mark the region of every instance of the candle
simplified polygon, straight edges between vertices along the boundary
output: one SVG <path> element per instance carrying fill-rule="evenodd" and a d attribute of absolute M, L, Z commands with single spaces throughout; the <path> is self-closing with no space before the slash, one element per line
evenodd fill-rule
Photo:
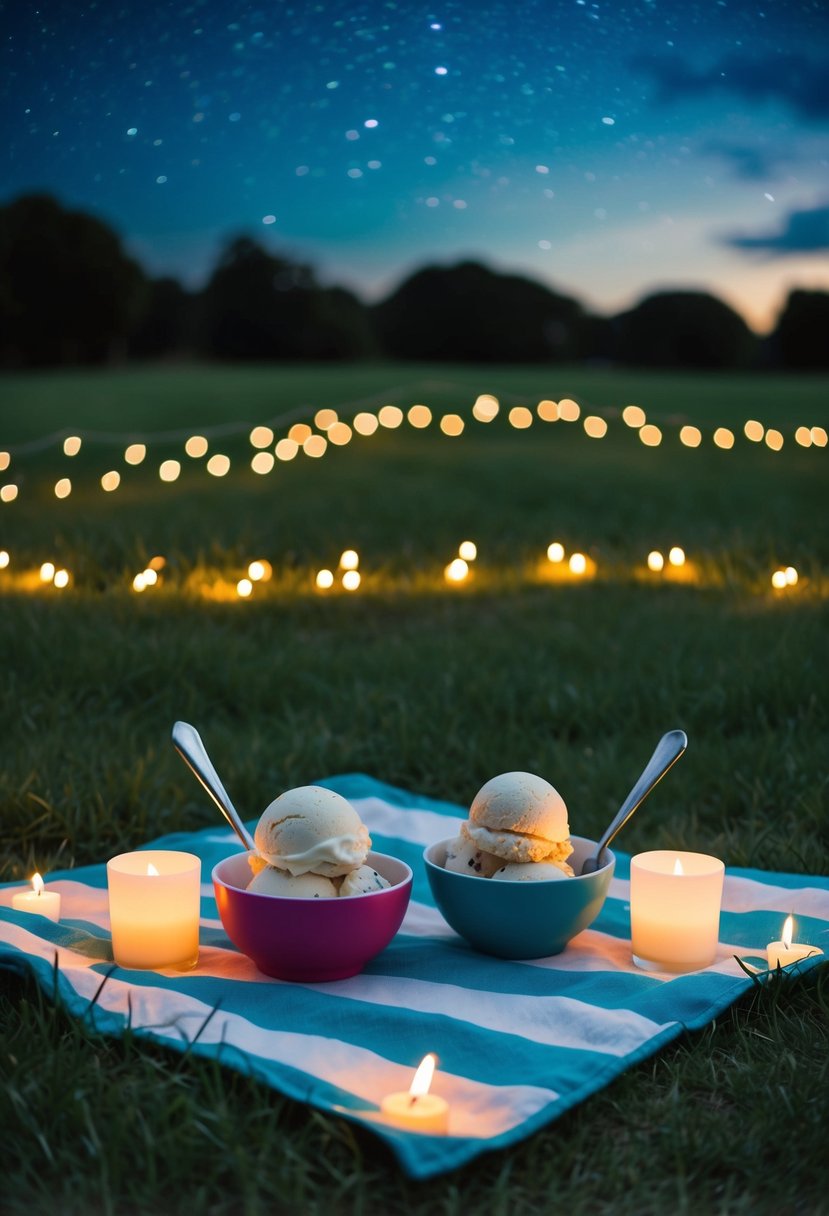
<path fill-rule="evenodd" d="M 382 1099 L 381 1110 L 391 1123 L 408 1130 L 434 1134 L 445 1134 L 448 1129 L 449 1106 L 446 1100 L 429 1092 L 435 1065 L 435 1056 L 428 1053 L 417 1069 L 409 1091 L 392 1093 Z"/>
<path fill-rule="evenodd" d="M 817 947 L 792 943 L 793 929 L 793 918 L 790 914 L 785 921 L 781 936 L 781 940 L 770 942 L 767 948 L 768 970 L 776 970 L 778 966 L 784 967 L 808 957 L 815 956 L 823 953 Z"/>
<path fill-rule="evenodd" d="M 634 963 L 646 969 L 688 972 L 708 966 L 716 958 L 724 869 L 723 861 L 703 854 L 658 850 L 637 855 L 631 860 L 630 883 L 631 943 Z"/>
<path fill-rule="evenodd" d="M 32 890 L 13 895 L 12 905 L 15 910 L 33 913 L 45 916 L 54 922 L 58 922 L 60 918 L 61 898 L 59 893 L 45 891 L 43 879 L 39 873 L 35 873 L 32 879 Z"/>
<path fill-rule="evenodd" d="M 113 953 L 116 963 L 123 967 L 148 969 L 171 967 L 183 970 L 192 968 L 197 963 L 201 864 L 199 858 L 189 853 L 157 850 L 122 854 L 107 862 L 107 874 Z"/>

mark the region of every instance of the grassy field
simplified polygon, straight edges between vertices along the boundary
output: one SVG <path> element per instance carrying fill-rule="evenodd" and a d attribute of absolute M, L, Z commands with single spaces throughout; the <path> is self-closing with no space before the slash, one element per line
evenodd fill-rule
<path fill-rule="evenodd" d="M 171 748 L 168 731 L 177 717 L 197 724 L 240 810 L 252 819 L 280 789 L 354 769 L 466 805 L 487 777 L 510 768 L 540 772 L 555 782 L 569 805 L 572 830 L 591 836 L 605 826 L 664 729 L 684 727 L 689 752 L 624 832 L 625 850 L 667 846 L 713 852 L 731 864 L 825 874 L 829 868 L 826 781 L 827 450 L 796 446 L 794 426 L 828 424 L 829 382 L 816 378 L 647 376 L 575 369 L 361 368 L 171 369 L 5 378 L 0 384 L 0 449 L 9 449 L 20 496 L 0 507 L 0 545 L 12 558 L 0 575 L 3 769 L 0 779 L 0 880 L 101 859 L 167 831 L 211 825 L 217 815 Z M 823 968 L 809 978 L 756 991 L 705 1032 L 682 1039 L 522 1145 L 429 1184 L 408 1184 L 373 1137 L 286 1100 L 229 1071 L 126 1041 L 102 1042 L 46 1004 L 26 979 L 0 972 L 0 1159 L 5 1175 L 0 1209 L 13 1213 L 446 1213 L 770 1213 L 829 1213 L 825 1131 L 829 1108 L 829 981 Z M 388 401 L 461 412 L 468 426 L 457 440 L 404 426 L 254 475 L 246 426 L 211 432 L 211 447 L 232 457 L 231 473 L 217 480 L 181 454 L 188 431 L 309 416 L 322 404 L 368 410 Z M 589 440 L 579 425 L 536 423 L 529 431 L 471 423 L 470 405 L 485 390 L 510 405 L 569 395 L 609 419 L 607 438 Z M 312 575 L 349 545 L 359 549 L 364 580 L 358 594 L 315 594 Z M 553 538 L 595 560 L 595 579 L 554 581 L 544 552 Z M 738 431 L 733 450 L 682 448 L 676 434 L 680 420 Z M 633 400 L 665 429 L 661 447 L 646 449 L 613 412 Z M 687 582 L 648 574 L 644 555 L 677 544 L 689 554 Z M 449 589 L 441 571 L 467 536 L 480 548 L 471 584 Z M 253 557 L 272 561 L 275 577 L 240 603 L 232 586 Z M 781 453 L 746 441 L 739 433 L 750 416 L 786 432 Z M 158 552 L 168 559 L 163 584 L 137 597 L 131 576 Z M 37 587 L 34 571 L 47 558 L 72 570 L 67 591 Z M 70 431 L 86 435 L 81 454 L 71 460 L 42 436 Z M 770 571 L 792 563 L 801 575 L 796 588 L 773 592 Z M 123 465 L 124 442 L 146 438 L 149 457 L 135 470 Z M 158 461 L 176 456 L 186 463 L 178 482 L 160 484 Z M 122 487 L 105 495 L 98 478 L 117 467 Z M 59 502 L 52 487 L 68 475 L 74 490 Z"/>

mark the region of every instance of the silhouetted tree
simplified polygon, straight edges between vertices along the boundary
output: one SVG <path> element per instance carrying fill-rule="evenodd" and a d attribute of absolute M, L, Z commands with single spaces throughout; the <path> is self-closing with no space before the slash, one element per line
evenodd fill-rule
<path fill-rule="evenodd" d="M 457 360 L 479 362 L 532 362 L 571 358 L 580 353 L 582 314 L 580 304 L 522 276 L 498 274 L 478 263 L 465 262 L 449 268 L 427 267 L 410 276 L 392 295 L 373 309 L 381 346 L 393 357 L 422 360 Z"/>
<path fill-rule="evenodd" d="M 0 209 L 0 359 L 8 365 L 32 366 L 100 362 L 123 355 L 127 336 L 141 306 L 144 278 L 139 266 L 124 253 L 119 238 L 108 226 L 91 216 L 65 209 L 50 196 L 24 196 Z"/>
<path fill-rule="evenodd" d="M 707 293 L 675 291 L 654 294 L 614 319 L 616 359 L 623 363 L 644 366 L 722 369 L 746 366 L 751 360 L 756 344 L 756 339 L 742 318 L 724 302 Z"/>
<path fill-rule="evenodd" d="M 819 291 L 793 290 L 789 296 L 771 338 L 771 346 L 781 366 L 791 369 L 829 369 L 829 292 Z"/>
<path fill-rule="evenodd" d="M 129 355 L 141 358 L 156 358 L 186 350 L 193 342 L 194 306 L 193 297 L 176 279 L 165 277 L 147 283 L 142 313 L 129 339 Z"/>

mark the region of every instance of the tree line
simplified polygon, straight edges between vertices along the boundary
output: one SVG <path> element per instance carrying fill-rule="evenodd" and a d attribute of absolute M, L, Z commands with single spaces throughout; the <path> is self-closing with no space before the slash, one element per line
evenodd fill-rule
<path fill-rule="evenodd" d="M 229 240 L 203 290 L 191 293 L 173 278 L 151 279 L 125 251 L 117 234 L 95 217 L 66 209 L 48 195 L 29 195 L 0 208 L 0 365 L 7 367 L 49 367 L 183 356 L 232 361 L 397 359 L 486 363 L 598 361 L 646 367 L 724 369 L 767 367 L 802 369 L 829 369 L 829 291 L 791 290 L 771 336 L 760 340 L 733 309 L 712 294 L 696 291 L 659 292 L 648 296 L 631 309 L 609 318 L 590 314 L 580 302 L 521 275 L 498 273 L 472 260 L 451 267 L 427 266 L 415 272 L 385 299 L 370 307 L 345 288 L 321 286 L 312 267 L 269 251 L 245 235 Z"/>

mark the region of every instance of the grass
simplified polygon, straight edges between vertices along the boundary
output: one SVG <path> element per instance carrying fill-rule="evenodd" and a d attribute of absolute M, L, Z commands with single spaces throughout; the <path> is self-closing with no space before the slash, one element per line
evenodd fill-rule
<path fill-rule="evenodd" d="M 234 468 L 218 482 L 193 465 L 170 487 L 155 478 L 156 459 L 181 450 L 181 440 L 153 443 L 147 463 L 126 475 L 119 443 L 88 442 L 73 463 L 55 445 L 12 454 L 20 498 L 0 508 L 0 543 L 13 557 L 0 579 L 0 651 L 6 658 L 0 716 L 6 761 L 0 779 L 0 879 L 98 860 L 161 833 L 215 823 L 215 813 L 168 743 L 176 717 L 197 723 L 240 810 L 253 818 L 279 789 L 352 769 L 464 804 L 494 772 L 520 767 L 548 775 L 566 797 L 574 830 L 589 835 L 603 828 L 665 728 L 681 725 L 690 735 L 689 753 L 625 830 L 625 849 L 669 846 L 714 852 L 732 864 L 821 874 L 829 867 L 826 797 L 826 452 L 787 444 L 780 454 L 739 440 L 732 452 L 681 449 L 668 423 L 662 448 L 649 450 L 614 422 L 600 443 L 565 423 L 518 434 L 497 423 L 450 440 L 431 432 L 386 432 L 258 478 L 245 467 L 246 436 L 222 436 Z M 534 1213 L 828 1213 L 826 1152 L 829 983 L 824 969 L 803 980 L 754 991 L 705 1032 L 682 1039 L 522 1145 L 427 1184 L 407 1183 L 377 1140 L 202 1060 L 176 1057 L 133 1040 L 103 1041 L 53 1007 L 22 977 L 0 977 L 0 1114 L 4 1212 L 293 1212 Z M 395 382 L 421 385 L 391 399 L 465 411 L 477 391 L 574 397 L 599 409 L 637 400 L 647 411 L 736 426 L 751 415 L 782 427 L 827 422 L 826 381 L 753 378 L 620 377 L 598 372 L 344 369 L 179 370 L 7 378 L 0 447 L 68 428 L 135 434 L 267 419 L 303 406 L 365 400 Z M 360 549 L 365 582 L 358 596 L 312 594 L 312 574 L 349 544 Z M 539 558 L 554 537 L 598 560 L 594 582 L 551 584 L 539 572 Z M 200 586 L 238 577 L 252 556 L 268 556 L 276 575 L 249 603 L 204 600 Z M 692 557 L 698 581 L 669 585 L 641 569 L 648 549 L 677 543 Z M 70 591 L 24 590 L 17 573 L 49 556 L 72 567 Z M 470 586 L 448 591 L 440 572 L 466 535 L 479 542 L 479 567 Z M 168 556 L 167 583 L 140 598 L 128 590 L 132 574 L 155 551 Z M 802 573 L 799 585 L 781 596 L 770 591 L 769 571 L 790 561 Z M 104 497 L 96 479 L 112 466 L 125 471 L 121 490 Z M 50 487 L 70 469 L 74 493 L 59 504 Z"/>

